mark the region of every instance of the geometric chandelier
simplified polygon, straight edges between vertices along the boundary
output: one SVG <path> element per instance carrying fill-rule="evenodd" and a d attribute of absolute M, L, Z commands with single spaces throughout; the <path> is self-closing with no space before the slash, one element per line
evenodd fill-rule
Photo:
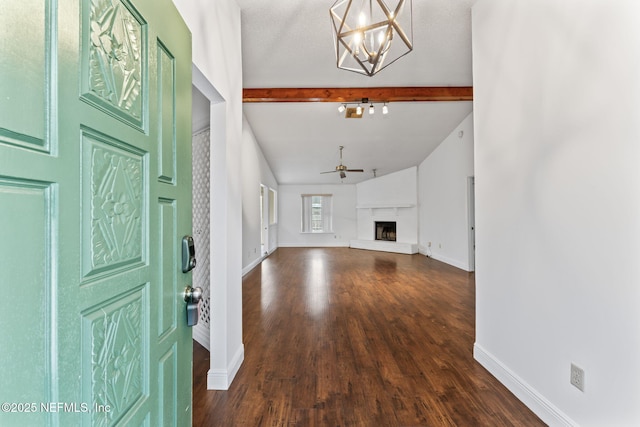
<path fill-rule="evenodd" d="M 413 50 L 412 37 L 412 0 L 337 0 L 330 9 L 337 67 L 343 69 L 370 76 L 374 75 Z"/>

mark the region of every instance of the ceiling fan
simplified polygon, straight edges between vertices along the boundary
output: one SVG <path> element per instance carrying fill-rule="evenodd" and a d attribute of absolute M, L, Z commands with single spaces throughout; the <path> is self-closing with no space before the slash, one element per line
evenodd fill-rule
<path fill-rule="evenodd" d="M 320 173 L 322 174 L 338 172 L 340 173 L 340 178 L 343 179 L 346 177 L 346 172 L 364 172 L 364 170 L 362 169 L 350 169 L 345 165 L 343 165 L 342 160 L 342 153 L 344 146 L 339 146 L 340 154 L 340 163 L 335 168 L 335 170 L 323 172 Z"/>

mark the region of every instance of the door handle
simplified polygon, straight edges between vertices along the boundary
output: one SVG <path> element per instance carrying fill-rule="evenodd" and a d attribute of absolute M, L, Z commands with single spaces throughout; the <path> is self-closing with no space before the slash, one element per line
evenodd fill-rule
<path fill-rule="evenodd" d="M 201 287 L 196 287 L 194 288 L 190 285 L 186 285 L 184 293 L 184 299 L 187 304 L 186 310 L 187 316 L 187 326 L 193 326 L 197 325 L 199 318 L 199 303 L 202 297 L 203 293 Z"/>
<path fill-rule="evenodd" d="M 185 286 L 184 297 L 185 302 L 198 304 L 202 297 L 202 290 L 199 286 L 194 288 L 190 285 Z"/>

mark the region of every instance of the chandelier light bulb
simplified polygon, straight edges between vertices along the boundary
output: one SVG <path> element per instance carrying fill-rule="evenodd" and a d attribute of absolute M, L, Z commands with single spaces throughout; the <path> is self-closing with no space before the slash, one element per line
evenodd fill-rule
<path fill-rule="evenodd" d="M 357 115 L 361 115 L 362 113 L 362 107 L 359 105 L 358 104 L 356 111 Z"/>
<path fill-rule="evenodd" d="M 359 15 L 359 27 L 363 27 L 366 26 L 366 17 L 363 11 Z"/>
<path fill-rule="evenodd" d="M 385 37 L 386 39 L 385 31 L 380 31 L 378 35 L 378 42 L 380 46 L 381 46 L 385 44 Z"/>
<path fill-rule="evenodd" d="M 344 112 L 346 108 L 344 104 L 341 104 L 338 108 L 338 112 L 341 113 L 343 113 Z"/>
<path fill-rule="evenodd" d="M 355 33 L 353 39 L 354 39 L 354 43 L 357 47 L 362 41 L 362 33 L 358 31 L 358 32 Z"/>
<path fill-rule="evenodd" d="M 385 103 L 382 108 L 382 111 L 383 115 L 389 114 L 388 113 L 388 108 L 386 104 L 387 103 Z"/>
<path fill-rule="evenodd" d="M 375 110 L 373 104 L 371 104 L 369 108 L 369 114 L 372 115 L 374 114 Z"/>

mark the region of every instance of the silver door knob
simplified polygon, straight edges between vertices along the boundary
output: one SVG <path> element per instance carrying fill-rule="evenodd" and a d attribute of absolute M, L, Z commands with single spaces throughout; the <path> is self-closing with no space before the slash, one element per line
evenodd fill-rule
<path fill-rule="evenodd" d="M 184 296 L 184 300 L 186 301 L 184 302 L 198 304 L 202 297 L 202 289 L 199 287 L 192 288 L 190 284 L 185 287 Z"/>

